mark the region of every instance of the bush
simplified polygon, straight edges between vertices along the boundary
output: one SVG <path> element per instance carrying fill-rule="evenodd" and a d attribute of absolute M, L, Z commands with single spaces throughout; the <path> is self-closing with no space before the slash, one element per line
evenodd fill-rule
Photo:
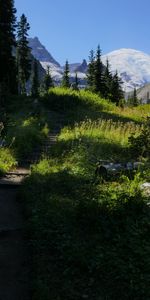
<path fill-rule="evenodd" d="M 15 167 L 16 167 L 17 163 L 11 150 L 9 149 L 4 148 L 0 148 L 0 174 L 2 174 L 9 171 L 11 169 Z"/>
<path fill-rule="evenodd" d="M 132 134 L 129 138 L 129 142 L 130 150 L 132 157 L 136 158 L 143 157 L 148 159 L 149 161 L 150 159 L 150 119 L 147 119 L 147 122 L 145 124 L 143 129 L 142 130 L 141 134 L 140 134 L 137 136 Z"/>
<path fill-rule="evenodd" d="M 47 135 L 48 133 L 48 129 L 47 127 L 43 125 L 42 128 L 39 122 L 36 118 L 31 117 L 25 120 L 24 120 L 21 126 L 18 126 L 13 128 L 13 132 L 11 132 L 11 138 L 13 134 L 13 139 L 12 146 L 15 152 L 18 159 L 28 157 L 33 152 L 35 148 L 38 149 Z"/>

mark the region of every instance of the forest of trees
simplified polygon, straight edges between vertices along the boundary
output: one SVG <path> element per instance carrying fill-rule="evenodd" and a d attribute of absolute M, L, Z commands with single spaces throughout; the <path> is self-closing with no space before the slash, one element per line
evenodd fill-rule
<path fill-rule="evenodd" d="M 16 14 L 16 10 L 14 6 L 14 0 L 9 0 L 3 1 L 1 0 L 0 3 L 1 10 L 0 11 L 0 36 L 2 37 L 0 40 L 0 50 L 1 48 L 0 57 L 0 63 L 1 67 L 0 72 L 0 102 L 4 105 L 8 94 L 22 94 L 26 93 L 26 83 L 30 77 L 31 71 L 31 63 L 30 59 L 31 59 L 30 49 L 28 43 L 28 32 L 30 28 L 29 24 L 25 15 L 23 13 L 18 23 L 17 21 Z"/>
<path fill-rule="evenodd" d="M 90 52 L 89 60 L 90 62 L 88 66 L 87 79 L 87 84 L 89 89 L 94 92 L 98 93 L 103 97 L 110 100 L 118 105 L 119 105 L 120 101 L 120 100 L 124 98 L 124 94 L 122 88 L 122 84 L 121 80 L 118 75 L 117 70 L 114 75 L 111 73 L 110 69 L 110 65 L 108 60 L 107 58 L 106 65 L 107 66 L 104 66 L 101 60 L 101 50 L 99 45 L 98 45 L 96 53 L 96 55 L 94 55 L 94 51 L 92 49 Z"/>
<path fill-rule="evenodd" d="M 1 35 L 0 44 L 0 66 L 1 64 L 0 73 L 0 105 L 5 107 L 8 95 L 24 95 L 29 94 L 29 90 L 27 87 L 30 79 L 31 85 L 30 93 L 33 97 L 37 97 L 39 93 L 40 82 L 39 77 L 38 62 L 33 58 L 31 54 L 31 50 L 29 46 L 28 38 L 28 34 L 30 26 L 26 17 L 23 13 L 17 22 L 16 14 L 16 10 L 13 0 L 5 0 L 7 1 L 0 0 L 0 8 L 1 6 L 0 15 L 0 37 Z M 44 81 L 44 86 L 46 91 L 49 87 L 53 86 L 52 80 L 50 74 L 50 70 L 48 70 L 45 76 Z"/>

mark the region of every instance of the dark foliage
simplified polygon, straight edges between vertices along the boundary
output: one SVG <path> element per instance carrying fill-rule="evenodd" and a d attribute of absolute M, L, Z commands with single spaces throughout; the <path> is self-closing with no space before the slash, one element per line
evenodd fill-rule
<path fill-rule="evenodd" d="M 69 88 L 70 86 L 69 71 L 69 64 L 67 59 L 65 66 L 63 77 L 62 82 L 62 87 Z"/>
<path fill-rule="evenodd" d="M 37 98 L 39 95 L 39 77 L 38 64 L 36 59 L 34 59 L 33 69 L 32 80 L 31 94 L 33 98 Z"/>
<path fill-rule="evenodd" d="M 52 78 L 50 72 L 50 68 L 48 65 L 47 70 L 44 80 L 43 84 L 44 86 L 44 91 L 48 92 L 49 88 L 54 87 L 53 79 Z"/>
<path fill-rule="evenodd" d="M 134 134 L 129 137 L 130 152 L 133 158 L 137 157 L 135 158 L 143 157 L 148 158 L 146 159 L 150 160 L 150 120 L 148 117 L 146 124 L 145 124 L 143 129 L 140 135 L 136 136 L 134 136 Z"/>
<path fill-rule="evenodd" d="M 101 300 L 109 299 L 114 300 L 119 299 L 126 300 L 130 299 L 137 300 L 148 300 L 150 296 L 150 280 L 149 276 L 150 268 L 150 262 L 149 253 L 150 249 L 149 236 L 150 225 L 149 218 L 150 214 L 149 209 L 139 193 L 133 196 L 129 196 L 128 193 L 118 193 L 117 199 L 111 194 L 102 192 L 97 193 L 95 188 L 86 183 L 82 177 L 76 177 L 64 171 L 43 176 L 35 172 L 28 182 L 26 189 L 26 201 L 28 201 L 28 216 L 30 216 L 30 222 L 34 255 L 34 272 L 38 279 L 34 287 L 34 295 L 35 299 L 60 299 L 75 300 L 86 299 Z"/>
<path fill-rule="evenodd" d="M 90 90 L 94 91 L 94 82 L 95 66 L 95 60 L 94 51 L 92 50 L 91 49 L 89 57 L 89 61 L 87 73 L 87 85 Z"/>
<path fill-rule="evenodd" d="M 1 97 L 0 101 L 3 105 L 6 100 L 6 96 L 9 92 L 13 94 L 17 93 L 17 81 L 16 76 L 17 74 L 16 69 L 15 58 L 13 54 L 13 50 L 15 46 L 15 40 L 16 18 L 16 10 L 14 6 L 14 1 L 12 0 L 0 0 L 0 99 Z"/>

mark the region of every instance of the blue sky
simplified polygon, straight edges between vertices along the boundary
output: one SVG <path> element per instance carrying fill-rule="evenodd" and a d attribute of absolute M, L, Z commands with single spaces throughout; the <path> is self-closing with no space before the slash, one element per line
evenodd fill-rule
<path fill-rule="evenodd" d="M 68 59 L 70 63 L 75 62 L 80 62 L 84 58 L 88 59 L 89 51 L 92 49 L 96 49 L 98 44 L 100 44 L 103 54 L 121 48 L 131 48 L 143 51 L 150 54 L 150 0 L 50 0 L 15 0 L 15 5 L 18 17 L 24 12 L 27 17 L 31 27 L 30 34 L 31 37 L 38 36 L 41 41 L 60 64 L 64 64 L 66 59 Z"/>

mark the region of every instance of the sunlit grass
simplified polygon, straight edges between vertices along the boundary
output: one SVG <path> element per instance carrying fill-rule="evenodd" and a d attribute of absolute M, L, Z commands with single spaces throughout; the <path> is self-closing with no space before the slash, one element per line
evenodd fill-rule
<path fill-rule="evenodd" d="M 118 107 L 113 103 L 108 100 L 102 98 L 98 95 L 86 90 L 76 91 L 69 89 L 61 88 L 56 87 L 49 90 L 49 94 L 47 99 L 46 99 L 45 103 L 49 105 L 50 108 L 64 112 L 70 111 L 74 119 L 76 113 L 76 119 L 81 117 L 83 121 L 83 117 L 90 116 L 94 119 L 99 117 L 105 117 L 102 115 L 106 113 L 108 114 L 107 118 L 116 119 L 118 118 L 118 120 L 122 118 L 123 122 L 130 121 L 134 121 L 139 122 L 143 121 L 150 113 L 150 104 L 144 105 L 140 105 L 136 107 L 129 107 L 125 106 L 124 108 Z"/>
<path fill-rule="evenodd" d="M 0 151 L 0 173 L 4 173 L 7 172 L 13 168 L 15 168 L 17 164 L 17 163 L 11 150 L 6 148 L 1 148 Z"/>
<path fill-rule="evenodd" d="M 144 121 L 149 115 L 150 117 L 150 104 L 146 104 L 148 105 L 140 105 L 136 107 L 124 107 L 124 109 L 122 109 L 118 107 L 115 108 L 115 111 L 118 115 L 130 118 L 131 119 L 134 121 Z"/>
<path fill-rule="evenodd" d="M 66 141 L 69 140 L 79 140 L 85 137 L 87 138 L 99 140 L 106 140 L 110 142 L 115 142 L 123 146 L 127 145 L 128 141 L 128 137 L 133 133 L 136 134 L 134 135 L 139 134 L 142 128 L 142 126 L 138 125 L 133 122 L 121 123 L 123 122 L 113 122 L 113 120 L 105 120 L 101 119 L 99 120 L 94 122 L 90 120 L 85 121 L 75 125 L 73 128 L 66 127 L 62 130 L 60 135 L 59 138 L 60 142 L 62 140 Z"/>

